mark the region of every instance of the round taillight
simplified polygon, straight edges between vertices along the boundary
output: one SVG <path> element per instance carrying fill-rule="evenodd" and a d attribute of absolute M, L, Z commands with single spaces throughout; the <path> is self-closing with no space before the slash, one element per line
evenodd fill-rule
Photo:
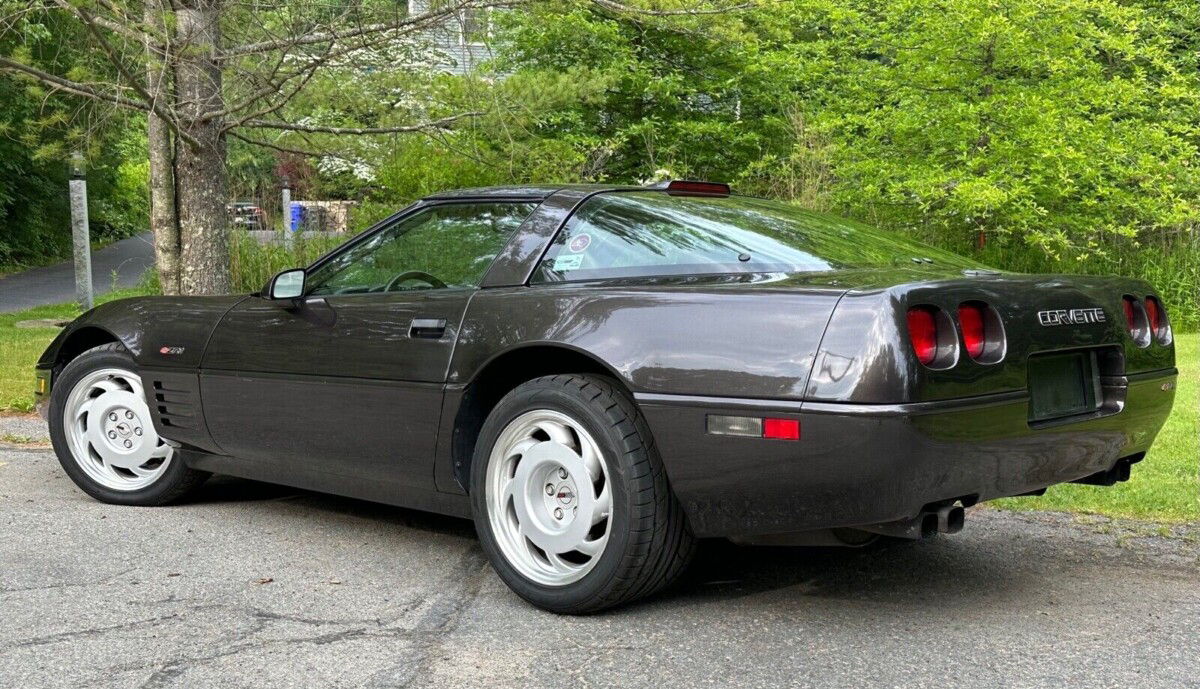
<path fill-rule="evenodd" d="M 942 369 L 952 367 L 957 362 L 957 343 L 953 324 L 946 312 L 937 307 L 929 305 L 921 305 L 910 308 L 907 312 L 907 322 L 909 337 L 915 354 L 919 362 L 931 368 Z"/>
<path fill-rule="evenodd" d="M 1145 309 L 1152 338 L 1160 344 L 1167 345 L 1172 342 L 1171 331 L 1165 308 L 1157 297 L 1147 296 L 1144 301 Z"/>
<path fill-rule="evenodd" d="M 937 329 L 935 311 L 932 307 L 913 307 L 907 313 L 907 321 L 910 339 L 917 358 L 924 365 L 931 365 L 936 358 L 937 348 Z"/>
<path fill-rule="evenodd" d="M 959 324 L 962 330 L 964 344 L 967 352 L 971 358 L 976 359 L 983 353 L 985 344 L 984 331 L 984 306 L 978 303 L 965 303 L 958 307 Z"/>
<path fill-rule="evenodd" d="M 1153 337 L 1148 316 L 1148 310 L 1138 298 L 1128 295 L 1124 295 L 1122 302 L 1127 330 L 1137 347 L 1141 348 L 1148 347 Z"/>
<path fill-rule="evenodd" d="M 985 302 L 977 301 L 969 301 L 958 305 L 958 318 L 966 351 L 972 359 L 981 363 L 996 363 L 1002 359 L 1007 345 L 1002 322 L 996 310 Z"/>

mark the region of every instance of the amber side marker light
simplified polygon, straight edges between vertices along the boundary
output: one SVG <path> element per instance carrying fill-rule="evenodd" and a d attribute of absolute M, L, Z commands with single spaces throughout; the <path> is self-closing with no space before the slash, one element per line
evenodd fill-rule
<path fill-rule="evenodd" d="M 720 415 L 707 415 L 706 420 L 707 434 L 795 441 L 800 440 L 800 424 L 798 419 L 766 418 Z"/>

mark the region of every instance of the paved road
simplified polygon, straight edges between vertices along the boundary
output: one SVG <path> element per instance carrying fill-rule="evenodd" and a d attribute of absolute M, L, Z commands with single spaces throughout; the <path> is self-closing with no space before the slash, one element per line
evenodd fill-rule
<path fill-rule="evenodd" d="M 35 306 L 75 301 L 73 263 L 69 261 L 0 277 L 0 313 L 24 310 Z M 92 254 L 93 288 L 98 295 L 110 291 L 113 283 L 113 270 L 118 272 L 117 284 L 120 288 L 135 286 L 146 270 L 154 264 L 152 234 L 146 233 L 120 241 Z"/>
<path fill-rule="evenodd" d="M 963 533 L 916 544 L 892 544 L 860 550 L 739 549 L 721 542 L 709 543 L 681 586 L 650 601 L 590 618 L 559 617 L 532 609 L 507 592 L 486 564 L 468 522 L 231 479 L 214 479 L 194 503 L 170 508 L 117 508 L 93 502 L 75 489 L 46 450 L 9 448 L 0 455 L 0 687 L 402 687 L 520 686 L 525 687 L 759 687 L 1186 687 L 1200 684 L 1200 589 L 1195 528 L 1177 530 L 1172 539 L 1149 535 L 1144 524 L 1082 524 L 1065 517 L 974 510 Z"/>

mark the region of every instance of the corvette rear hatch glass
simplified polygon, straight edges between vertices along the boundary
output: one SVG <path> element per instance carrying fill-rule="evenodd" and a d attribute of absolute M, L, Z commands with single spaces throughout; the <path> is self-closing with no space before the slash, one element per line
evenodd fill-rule
<path fill-rule="evenodd" d="M 735 196 L 724 197 L 678 196 L 649 191 L 604 193 L 591 198 L 578 210 L 552 243 L 533 280 L 539 282 L 651 276 L 738 273 L 815 272 L 922 264 L 968 269 L 984 268 L 978 263 L 919 243 L 894 232 L 884 231 L 847 220 L 765 200 Z"/>

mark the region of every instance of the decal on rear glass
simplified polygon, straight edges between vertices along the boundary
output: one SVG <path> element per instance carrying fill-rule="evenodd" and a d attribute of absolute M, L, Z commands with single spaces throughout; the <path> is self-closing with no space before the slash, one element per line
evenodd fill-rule
<path fill-rule="evenodd" d="M 560 256 L 555 259 L 553 268 L 557 271 L 566 271 L 580 269 L 584 255 L 578 254 L 573 255 Z"/>
<path fill-rule="evenodd" d="M 591 240 L 590 234 L 585 233 L 574 237 L 569 242 L 568 247 L 571 252 L 577 253 L 585 251 L 590 246 Z"/>

